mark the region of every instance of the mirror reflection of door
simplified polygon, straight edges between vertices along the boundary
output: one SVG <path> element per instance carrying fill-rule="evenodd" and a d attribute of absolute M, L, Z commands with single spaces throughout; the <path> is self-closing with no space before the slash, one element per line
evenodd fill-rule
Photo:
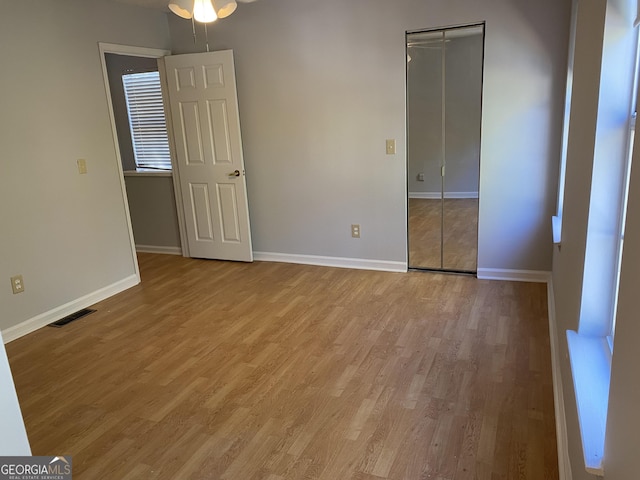
<path fill-rule="evenodd" d="M 409 267 L 459 272 L 477 272 L 477 264 L 480 137 L 484 35 L 484 24 L 463 27 L 408 33 L 406 37 L 407 45 L 407 95 L 408 141 Z"/>

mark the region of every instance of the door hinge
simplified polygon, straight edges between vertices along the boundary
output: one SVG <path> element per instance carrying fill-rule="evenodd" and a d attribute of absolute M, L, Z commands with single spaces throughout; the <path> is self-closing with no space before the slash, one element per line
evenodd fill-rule
<path fill-rule="evenodd" d="M 443 164 L 441 167 L 441 176 L 444 177 L 445 175 L 445 167 Z"/>

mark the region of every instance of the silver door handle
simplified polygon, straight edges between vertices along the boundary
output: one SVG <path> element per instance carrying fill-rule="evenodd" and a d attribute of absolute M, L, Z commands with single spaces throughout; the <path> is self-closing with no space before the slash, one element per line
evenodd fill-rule
<path fill-rule="evenodd" d="M 238 177 L 240 176 L 240 172 L 239 170 L 235 170 L 235 171 L 228 174 L 229 177 L 233 176 Z"/>

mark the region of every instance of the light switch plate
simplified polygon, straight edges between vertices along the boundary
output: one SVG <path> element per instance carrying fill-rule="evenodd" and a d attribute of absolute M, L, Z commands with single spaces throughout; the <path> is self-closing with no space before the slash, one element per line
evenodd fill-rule
<path fill-rule="evenodd" d="M 86 160 L 84 159 L 78 159 L 77 161 L 77 165 L 79 174 L 86 174 L 87 172 Z"/>
<path fill-rule="evenodd" d="M 395 139 L 387 139 L 386 142 L 386 154 L 388 155 L 392 155 L 396 153 L 396 146 Z"/>

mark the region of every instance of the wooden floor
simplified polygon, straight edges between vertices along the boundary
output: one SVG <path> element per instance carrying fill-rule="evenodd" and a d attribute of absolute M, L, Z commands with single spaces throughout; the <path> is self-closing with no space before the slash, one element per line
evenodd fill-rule
<path fill-rule="evenodd" d="M 444 235 L 441 239 L 442 221 L 442 200 L 428 199 L 413 199 L 409 200 L 409 266 L 415 267 L 470 271 L 477 271 L 478 217 L 478 199 L 444 199 Z M 444 247 L 441 258 L 440 247 L 444 242 Z"/>
<path fill-rule="evenodd" d="M 313 479 L 342 480 L 421 479 L 554 480 L 558 478 L 545 285 L 483 281 L 471 277 L 416 272 L 389 273 L 258 262 L 250 264 L 196 260 L 166 255 L 140 254 L 142 284 L 97 305 L 98 312 L 58 329 L 46 327 L 6 345 L 34 455 L 73 455 L 74 479 L 221 479 L 250 480 Z"/>

